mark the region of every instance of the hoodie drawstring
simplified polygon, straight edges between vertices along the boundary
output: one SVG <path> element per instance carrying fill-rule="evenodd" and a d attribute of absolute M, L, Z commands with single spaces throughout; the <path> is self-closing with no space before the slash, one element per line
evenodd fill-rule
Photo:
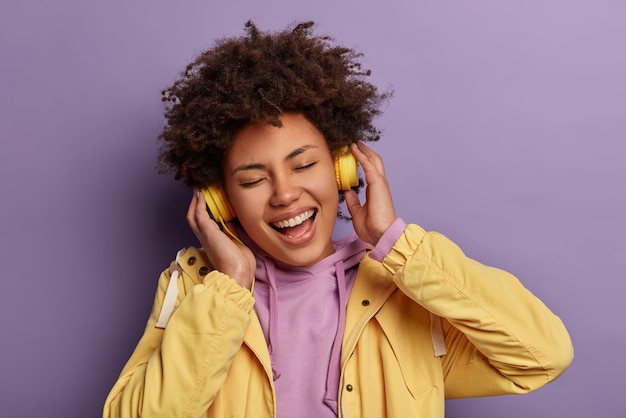
<path fill-rule="evenodd" d="M 339 259 L 335 265 L 339 300 L 339 317 L 336 334 L 333 343 L 328 368 L 326 384 L 326 391 L 324 397 L 324 401 L 336 414 L 338 411 L 338 390 L 340 370 L 340 357 L 346 318 L 347 294 L 347 289 L 345 277 L 344 261 Z"/>
<path fill-rule="evenodd" d="M 274 344 L 277 340 L 278 316 L 278 312 L 277 293 L 275 279 L 275 266 L 272 259 L 269 257 L 264 257 L 264 261 L 263 265 L 265 266 L 269 288 L 269 307 L 268 340 L 268 346 L 272 367 L 273 380 L 276 381 L 280 376 L 280 371 L 276 368 L 274 360 Z"/>

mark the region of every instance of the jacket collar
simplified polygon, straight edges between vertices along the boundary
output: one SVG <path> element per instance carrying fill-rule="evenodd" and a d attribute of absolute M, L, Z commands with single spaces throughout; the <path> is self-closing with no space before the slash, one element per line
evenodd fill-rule
<path fill-rule="evenodd" d="M 362 260 L 359 267 L 351 293 L 348 300 L 345 329 L 343 340 L 341 362 L 342 368 L 354 349 L 358 339 L 364 328 L 369 321 L 382 307 L 397 288 L 389 271 L 384 268 L 382 264 L 372 259 L 367 254 Z"/>

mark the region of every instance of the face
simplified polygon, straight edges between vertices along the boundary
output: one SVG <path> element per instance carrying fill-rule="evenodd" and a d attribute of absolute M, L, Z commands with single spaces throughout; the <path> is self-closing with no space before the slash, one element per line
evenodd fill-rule
<path fill-rule="evenodd" d="M 278 260 L 294 266 L 310 266 L 333 253 L 332 236 L 338 209 L 338 196 L 333 159 L 323 136 L 303 115 L 289 113 L 281 115 L 282 127 L 267 125 L 249 124 L 239 132 L 225 157 L 223 164 L 225 189 L 234 210 L 243 228 L 259 247 Z"/>

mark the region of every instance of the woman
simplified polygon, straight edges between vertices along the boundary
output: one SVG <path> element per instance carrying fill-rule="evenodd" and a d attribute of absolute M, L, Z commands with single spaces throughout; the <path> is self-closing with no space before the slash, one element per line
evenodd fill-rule
<path fill-rule="evenodd" d="M 183 249 L 160 277 L 155 303 L 144 334 L 105 402 L 103 417 L 276 417 L 444 417 L 444 399 L 530 392 L 557 378 L 573 359 L 572 343 L 561 321 L 511 274 L 471 260 L 449 239 L 396 217 L 382 159 L 361 141 L 377 140 L 380 135 L 371 123 L 388 95 L 363 80 L 369 73 L 360 69 L 359 54 L 311 34 L 311 22 L 279 33 L 262 33 L 249 21 L 246 36 L 222 40 L 198 57 L 164 94 L 168 123 L 160 137 L 164 145 L 160 157 L 163 171 L 169 171 L 195 189 L 187 218 L 202 247 Z M 356 194 L 360 187 L 338 192 L 338 165 L 345 145 L 363 169 L 367 197 L 363 203 Z M 235 218 L 220 227 L 210 216 L 202 189 L 210 187 L 222 193 Z M 333 243 L 332 233 L 344 197 L 355 233 Z"/>

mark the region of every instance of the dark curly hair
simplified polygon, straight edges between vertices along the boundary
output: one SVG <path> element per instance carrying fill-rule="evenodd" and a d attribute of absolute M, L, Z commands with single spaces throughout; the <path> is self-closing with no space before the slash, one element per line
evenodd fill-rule
<path fill-rule="evenodd" d="M 260 32 L 252 21 L 245 24 L 247 36 L 219 39 L 212 48 L 200 54 L 190 63 L 173 84 L 162 92 L 162 100 L 165 104 L 166 125 L 159 136 L 161 143 L 157 167 L 160 173 L 171 173 L 190 187 L 204 187 L 222 182 L 221 160 L 240 129 L 250 122 L 281 126 L 280 115 L 285 112 L 300 112 L 321 131 L 332 151 L 357 140 L 377 141 L 381 133 L 373 126 L 373 119 L 382 112 L 380 108 L 392 92 L 379 93 L 376 87 L 363 79 L 371 73 L 363 69 L 358 59 L 363 55 L 348 48 L 331 45 L 332 37 L 312 35 L 313 22 L 301 23 L 290 29 L 275 33 Z"/>

